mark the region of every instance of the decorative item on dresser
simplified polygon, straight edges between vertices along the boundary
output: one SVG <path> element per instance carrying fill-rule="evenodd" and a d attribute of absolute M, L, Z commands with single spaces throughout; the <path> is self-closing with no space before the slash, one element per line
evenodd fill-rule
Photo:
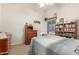
<path fill-rule="evenodd" d="M 25 44 L 28 45 L 30 44 L 33 37 L 37 36 L 37 30 L 33 30 L 33 26 L 31 25 L 26 25 L 25 28 Z"/>

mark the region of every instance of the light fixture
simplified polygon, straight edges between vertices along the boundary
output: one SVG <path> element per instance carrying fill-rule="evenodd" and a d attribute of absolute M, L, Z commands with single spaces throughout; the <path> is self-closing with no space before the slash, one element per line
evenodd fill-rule
<path fill-rule="evenodd" d="M 50 5 L 53 5 L 53 3 L 39 3 L 40 8 Z"/>
<path fill-rule="evenodd" d="M 45 6 L 44 3 L 39 3 L 40 8 L 41 8 Z"/>

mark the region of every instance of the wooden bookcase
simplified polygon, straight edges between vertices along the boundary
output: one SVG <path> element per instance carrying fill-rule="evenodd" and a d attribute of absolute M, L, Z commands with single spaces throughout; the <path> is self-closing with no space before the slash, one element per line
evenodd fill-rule
<path fill-rule="evenodd" d="M 73 22 L 69 23 L 65 23 L 61 24 L 56 24 L 55 29 L 56 30 L 55 33 L 56 35 L 65 37 L 70 38 L 77 38 L 77 22 Z"/>
<path fill-rule="evenodd" d="M 37 30 L 34 30 L 32 25 L 26 25 L 25 28 L 25 45 L 29 45 L 31 42 L 32 38 L 37 36 Z"/>
<path fill-rule="evenodd" d="M 55 31 L 56 35 L 63 36 L 64 30 L 64 24 L 56 24 L 55 29 Z"/>
<path fill-rule="evenodd" d="M 79 40 L 79 20 L 77 20 L 77 37 Z"/>

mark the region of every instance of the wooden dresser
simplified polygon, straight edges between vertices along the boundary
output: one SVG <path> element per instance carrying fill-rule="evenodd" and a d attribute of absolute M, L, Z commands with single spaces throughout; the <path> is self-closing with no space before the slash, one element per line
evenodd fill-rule
<path fill-rule="evenodd" d="M 11 44 L 11 34 L 10 34 L 6 32 L 5 35 L 6 33 L 7 38 L 0 38 L 0 55 L 6 55 L 10 52 L 9 51 Z"/>
<path fill-rule="evenodd" d="M 28 45 L 30 44 L 33 37 L 37 36 L 37 30 L 33 30 L 33 26 L 29 25 L 30 26 L 25 26 L 25 44 Z"/>
<path fill-rule="evenodd" d="M 4 38 L 0 39 L 0 55 L 7 54 L 8 54 L 8 38 Z"/>

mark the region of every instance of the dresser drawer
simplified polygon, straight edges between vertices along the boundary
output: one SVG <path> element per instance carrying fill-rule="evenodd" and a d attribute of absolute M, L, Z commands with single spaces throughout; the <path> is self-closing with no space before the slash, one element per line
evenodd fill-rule
<path fill-rule="evenodd" d="M 33 34 L 33 38 L 35 36 L 37 36 L 37 34 Z"/>

